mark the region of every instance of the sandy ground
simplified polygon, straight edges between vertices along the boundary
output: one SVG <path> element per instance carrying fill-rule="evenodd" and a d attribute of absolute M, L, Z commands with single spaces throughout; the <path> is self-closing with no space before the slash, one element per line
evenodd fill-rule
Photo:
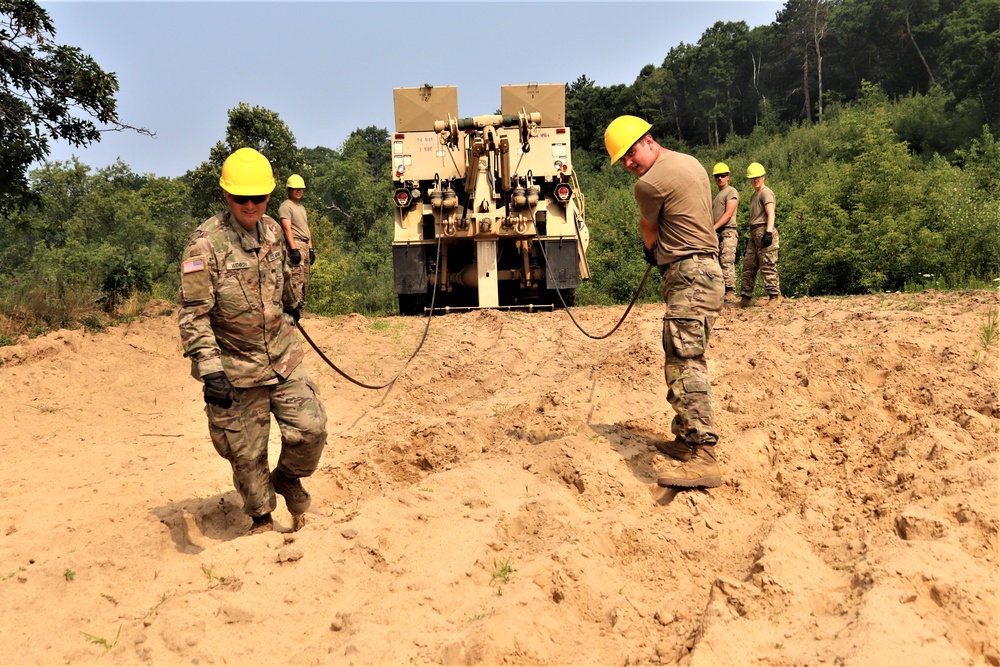
<path fill-rule="evenodd" d="M 597 342 L 581 335 L 564 313 L 473 312 L 434 318 L 425 347 L 391 390 L 370 391 L 346 382 L 309 349 L 306 362 L 328 406 L 330 438 L 319 471 L 306 483 L 314 498 L 305 529 L 291 534 L 289 516 L 280 500 L 274 532 L 249 537 L 228 466 L 210 446 L 199 385 L 190 377 L 172 316 L 153 316 L 98 334 L 66 330 L 0 349 L 0 619 L 0 664 L 581 664 L 1000 665 L 998 537 L 998 342 L 983 350 L 983 330 L 1000 299 L 993 291 L 787 301 L 778 309 L 726 310 L 715 331 L 709 355 L 725 484 L 714 490 L 677 492 L 656 487 L 657 471 L 671 464 L 653 446 L 670 431 L 659 344 L 662 304 L 637 307 L 615 335 Z M 305 329 L 340 367 L 370 384 L 395 375 L 420 338 L 423 319 L 365 317 L 304 318 Z M 611 329 L 624 308 L 575 308 L 579 323 L 595 335 Z"/>

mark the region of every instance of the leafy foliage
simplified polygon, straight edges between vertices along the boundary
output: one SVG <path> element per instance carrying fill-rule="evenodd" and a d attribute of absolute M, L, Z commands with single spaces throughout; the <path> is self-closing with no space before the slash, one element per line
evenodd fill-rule
<path fill-rule="evenodd" d="M 134 129 L 150 135 L 148 130 L 133 128 L 119 121 L 115 96 L 119 86 L 115 74 L 104 72 L 93 59 L 76 47 L 58 44 L 54 40 L 55 30 L 48 13 L 35 0 L 0 0 L 0 212 L 15 210 L 37 201 L 28 181 L 26 172 L 30 165 L 45 158 L 49 153 L 49 139 L 62 139 L 75 146 L 86 146 L 101 139 L 98 123 L 111 129 Z"/>
<path fill-rule="evenodd" d="M 599 86 L 584 74 L 567 84 L 567 123 L 573 131 L 573 162 L 586 197 L 592 279 L 577 290 L 577 304 L 627 302 L 645 273 L 631 173 L 608 164 L 602 133 L 611 119 L 626 112 L 647 118 L 662 145 L 695 154 L 706 167 L 723 160 L 733 168 L 732 185 L 742 192 L 740 258 L 746 238 L 745 217 L 752 188 L 743 176 L 750 161 L 762 162 L 777 200 L 782 290 L 786 295 L 847 294 L 906 289 L 931 280 L 944 285 L 980 284 L 1000 276 L 1000 65 L 994 55 L 1000 48 L 1000 5 L 994 0 L 788 0 L 773 24 L 750 29 L 742 22 L 716 22 L 694 43 L 671 47 L 660 66 L 643 66 L 633 83 Z M 288 175 L 298 172 L 307 182 L 305 200 L 317 256 L 306 308 L 320 314 L 395 312 L 391 251 L 393 213 L 388 130 L 373 126 L 356 129 L 338 147 L 299 148 L 290 129 L 274 111 L 242 103 L 230 110 L 225 136 L 208 151 L 208 159 L 178 179 L 136 174 L 122 162 L 95 171 L 76 160 L 44 164 L 23 178 L 25 166 L 47 154 L 47 138 L 69 138 L 80 146 L 100 138 L 94 120 L 72 116 L 71 108 L 116 128 L 114 79 L 73 48 L 56 46 L 47 14 L 30 0 L 0 0 L 0 177 L 0 219 L 7 229 L 0 242 L 0 341 L 12 342 L 15 332 L 42 332 L 62 326 L 98 327 L 137 295 L 176 297 L 178 258 L 193 228 L 224 207 L 218 183 L 223 160 L 238 147 L 252 146 L 271 159 L 278 183 L 268 212 L 276 214 Z M 640 297 L 649 301 L 660 299 L 655 272 Z"/>
<path fill-rule="evenodd" d="M 292 132 L 276 113 L 259 106 L 252 107 L 242 102 L 228 112 L 228 122 L 225 140 L 218 142 L 210 150 L 209 159 L 185 175 L 191 190 L 191 212 L 196 218 L 203 219 L 214 215 L 225 208 L 225 202 L 219 184 L 223 164 L 228 156 L 240 148 L 249 147 L 259 151 L 271 162 L 277 184 L 268 207 L 269 214 L 275 215 L 285 192 L 284 184 L 290 174 L 297 173 L 309 182 L 310 174 L 301 151 L 297 147 Z"/>

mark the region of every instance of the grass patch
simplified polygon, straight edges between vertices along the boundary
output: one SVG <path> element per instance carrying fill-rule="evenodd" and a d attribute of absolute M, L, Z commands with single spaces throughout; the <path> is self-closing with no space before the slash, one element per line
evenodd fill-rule
<path fill-rule="evenodd" d="M 102 637 L 83 632 L 82 633 L 87 640 L 91 643 L 105 647 L 104 648 L 106 653 L 117 644 L 120 638 L 121 630 L 122 626 L 120 624 L 114 640 L 109 642 L 108 640 Z"/>
<path fill-rule="evenodd" d="M 1000 311 L 995 308 L 991 308 L 986 314 L 983 323 L 980 328 L 982 346 L 984 350 L 988 349 L 992 342 L 995 340 L 1000 319 Z"/>
<path fill-rule="evenodd" d="M 84 328 L 89 333 L 98 333 L 105 330 L 106 326 L 99 316 L 95 313 L 86 316 L 80 320 L 80 321 Z"/>
<path fill-rule="evenodd" d="M 509 557 L 502 561 L 494 558 L 494 570 L 491 579 L 491 583 L 495 582 L 499 582 L 500 585 L 509 583 L 511 576 L 516 570 L 512 567 L 511 558 Z M 499 585 L 498 588 L 498 595 L 499 591 Z"/>

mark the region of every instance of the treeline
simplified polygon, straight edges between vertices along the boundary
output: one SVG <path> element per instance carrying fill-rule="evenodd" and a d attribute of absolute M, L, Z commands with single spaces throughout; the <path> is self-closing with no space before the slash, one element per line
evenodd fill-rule
<path fill-rule="evenodd" d="M 902 136 L 922 136 L 915 124 L 933 133 L 947 133 L 955 120 L 948 110 L 949 96 L 941 91 L 911 95 L 893 102 L 875 85 L 865 85 L 862 96 L 853 102 L 830 104 L 824 123 L 800 124 L 772 133 L 758 126 L 747 137 L 731 136 L 717 150 L 702 146 L 692 150 L 709 170 L 717 160 L 727 163 L 733 171 L 732 185 L 742 193 L 738 219 L 741 237 L 739 263 L 747 234 L 746 221 L 752 188 L 744 175 L 751 160 L 765 164 L 768 185 L 776 193 L 776 224 L 781 233 L 779 268 L 784 296 L 844 295 L 927 288 L 1000 287 L 1000 145 L 987 125 L 963 146 L 953 148 L 951 160 L 939 154 L 916 152 Z M 601 167 L 579 174 L 587 194 L 587 216 L 593 241 L 589 255 L 593 278 L 577 295 L 579 302 L 615 303 L 629 298 L 645 267 L 639 250 L 638 213 L 632 197 L 632 177 L 617 169 L 607 169 L 605 156 Z"/>
<path fill-rule="evenodd" d="M 583 188 L 592 240 L 588 254 L 593 278 L 577 292 L 577 304 L 627 302 L 644 271 L 630 174 L 607 165 L 603 129 L 616 116 L 628 112 L 648 119 L 662 144 L 695 154 L 709 170 L 717 160 L 729 163 L 743 202 L 737 218 L 743 226 L 751 189 L 744 175 L 749 161 L 763 162 L 777 199 L 777 221 L 782 237 L 779 265 L 784 295 L 853 294 L 928 286 L 984 286 L 1000 277 L 1000 147 L 996 142 L 1000 85 L 1000 0 L 890 2 L 881 0 L 790 0 L 773 24 L 749 30 L 744 23 L 716 23 L 697 44 L 672 48 L 661 66 L 647 65 L 632 84 L 599 88 L 584 76 L 567 85 L 567 123 L 573 128 L 573 160 Z M 268 213 L 276 214 L 288 175 L 299 172 L 307 182 L 305 201 L 317 251 L 307 309 L 322 314 L 395 312 L 390 251 L 393 224 L 388 129 L 358 128 L 337 148 L 299 148 L 289 127 L 273 111 L 241 104 L 230 110 L 226 133 L 201 164 L 177 179 L 136 174 L 123 162 L 95 171 L 77 161 L 48 164 L 30 173 L 32 202 L 0 216 L 6 231 L 0 239 L 0 344 L 58 327 L 98 326 L 139 313 L 150 299 L 175 300 L 178 256 L 191 230 L 224 206 L 218 184 L 222 161 L 236 148 L 250 145 L 270 157 L 278 183 Z M 645 298 L 657 299 L 658 287 L 649 284 Z"/>
<path fill-rule="evenodd" d="M 670 49 L 661 65 L 646 65 L 631 85 L 597 86 L 584 75 L 567 86 L 567 121 L 573 129 L 576 145 L 598 154 L 603 148 L 603 130 L 618 113 L 637 114 L 653 124 L 653 133 L 676 146 L 706 146 L 716 149 L 731 135 L 746 136 L 759 126 L 772 133 L 783 127 L 826 120 L 831 104 L 851 102 L 864 95 L 864 82 L 875 85 L 892 100 L 941 87 L 949 96 L 947 110 L 952 117 L 947 132 L 926 132 L 904 137 L 914 150 L 947 154 L 977 136 L 982 125 L 989 124 L 995 135 L 1000 127 L 1000 63 L 996 56 L 1000 47 L 1000 0 L 788 0 L 772 24 L 750 28 L 743 22 L 717 22 L 693 45 L 683 43 Z"/>
<path fill-rule="evenodd" d="M 94 171 L 77 160 L 49 163 L 30 173 L 35 203 L 0 217 L 7 231 L 0 239 L 0 344 L 10 344 L 20 332 L 35 335 L 61 327 L 85 326 L 96 327 L 141 313 L 149 299 L 176 300 L 179 256 L 189 236 L 202 221 L 226 207 L 218 181 L 224 159 L 240 146 L 254 146 L 272 160 L 278 185 L 267 208 L 273 218 L 285 196 L 284 182 L 291 173 L 302 174 L 307 184 L 305 200 L 318 258 L 313 267 L 308 309 L 323 314 L 391 312 L 393 305 L 391 252 L 392 228 L 392 185 L 388 177 L 389 151 L 388 130 L 372 127 L 354 131 L 337 151 L 327 148 L 299 149 L 288 126 L 273 111 L 241 104 L 230 111 L 226 137 L 210 150 L 208 160 L 179 178 L 168 178 L 137 174 L 122 162 Z"/>

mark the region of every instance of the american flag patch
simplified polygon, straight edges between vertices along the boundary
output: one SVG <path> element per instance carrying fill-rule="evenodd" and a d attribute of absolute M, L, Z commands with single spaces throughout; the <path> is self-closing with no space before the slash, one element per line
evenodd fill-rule
<path fill-rule="evenodd" d="M 205 267 L 202 259 L 191 259 L 182 263 L 182 274 L 186 274 L 204 270 Z"/>

